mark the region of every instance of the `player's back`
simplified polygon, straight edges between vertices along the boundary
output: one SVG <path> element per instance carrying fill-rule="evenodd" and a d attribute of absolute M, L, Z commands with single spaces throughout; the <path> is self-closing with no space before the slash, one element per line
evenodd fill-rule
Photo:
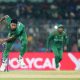
<path fill-rule="evenodd" d="M 19 35 L 19 38 L 22 42 L 22 40 L 26 40 L 27 36 L 25 29 L 25 26 L 20 22 L 18 22 L 16 32 L 17 30 L 17 35 Z"/>

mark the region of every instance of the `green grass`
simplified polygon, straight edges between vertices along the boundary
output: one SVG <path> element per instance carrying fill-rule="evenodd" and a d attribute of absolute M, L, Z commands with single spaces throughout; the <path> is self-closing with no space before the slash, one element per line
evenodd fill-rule
<path fill-rule="evenodd" d="M 80 80 L 80 71 L 53 71 L 55 70 L 49 71 L 30 71 L 24 70 L 22 71 L 14 71 L 4 72 L 0 72 L 0 80 Z"/>
<path fill-rule="evenodd" d="M 71 78 L 73 79 L 69 78 L 65 79 L 67 78 L 58 78 L 60 79 L 53 78 L 55 79 L 51 78 L 53 79 L 49 78 L 47 78 L 43 79 L 45 78 L 36 79 L 38 78 L 32 79 L 28 78 L 30 79 L 26 78 L 22 78 L 24 79 L 19 78 L 13 79 L 15 78 L 10 78 L 4 79 L 6 78 L 0 78 L 0 80 L 80 80 L 80 78 L 75 78 L 77 79 Z"/>
<path fill-rule="evenodd" d="M 53 70 L 49 71 L 39 71 L 31 70 L 33 71 L 29 70 L 31 71 L 24 70 L 20 71 L 13 70 L 15 71 L 4 72 L 0 72 L 0 74 L 19 74 L 17 73 L 22 74 L 30 74 L 34 75 L 37 74 L 35 75 L 39 74 L 43 75 L 54 74 L 52 75 L 61 74 L 65 74 L 63 75 L 70 74 L 80 74 L 80 71 L 57 71 Z"/>

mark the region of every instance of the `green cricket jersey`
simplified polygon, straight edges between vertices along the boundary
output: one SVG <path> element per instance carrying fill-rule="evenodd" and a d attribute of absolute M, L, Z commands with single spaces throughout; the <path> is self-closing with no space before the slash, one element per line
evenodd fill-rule
<path fill-rule="evenodd" d="M 13 38 L 9 41 L 7 41 L 6 47 L 3 53 L 3 57 L 4 61 L 7 59 L 10 51 L 11 47 L 16 39 L 18 39 L 22 42 L 21 43 L 20 55 L 22 58 L 27 49 L 27 37 L 25 29 L 25 27 L 22 23 L 18 22 L 17 25 L 16 29 L 15 30 L 11 30 L 10 28 L 11 18 L 10 17 L 6 18 L 5 22 L 6 21 L 7 22 L 7 26 L 9 29 L 9 33 L 8 37 L 11 38 L 11 37 Z"/>
<path fill-rule="evenodd" d="M 67 45 L 68 41 L 68 39 L 66 33 L 64 31 L 60 34 L 58 31 L 54 31 L 56 32 L 51 33 L 48 38 L 47 43 L 47 48 L 51 48 L 55 46 L 55 47 L 59 48 L 63 48 L 64 45 Z"/>
<path fill-rule="evenodd" d="M 8 27 L 10 31 L 9 32 L 9 36 L 8 34 L 9 37 L 14 36 L 16 37 L 14 38 L 19 38 L 21 42 L 22 40 L 24 43 L 27 42 L 27 35 L 25 30 L 25 26 L 20 22 L 17 23 L 17 27 L 16 30 L 12 31 L 10 28 L 10 24 L 12 19 L 9 17 L 5 19 L 7 20 L 6 21 L 8 25 L 6 26 Z"/>

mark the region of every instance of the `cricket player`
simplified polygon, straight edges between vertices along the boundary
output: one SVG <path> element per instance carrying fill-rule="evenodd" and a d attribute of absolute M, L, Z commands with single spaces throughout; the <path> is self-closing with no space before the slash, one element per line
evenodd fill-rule
<path fill-rule="evenodd" d="M 3 60 L 2 64 L 0 68 L 0 71 L 4 71 L 6 69 L 8 57 L 11 47 L 16 40 L 17 39 L 19 39 L 21 43 L 21 47 L 22 46 L 20 51 L 19 60 L 18 58 L 20 65 L 21 66 L 25 66 L 25 64 L 22 57 L 23 57 L 23 56 L 27 49 L 27 35 L 25 30 L 25 26 L 20 22 L 19 22 L 15 19 L 13 19 L 9 16 L 7 15 L 3 17 L 0 19 L 0 22 L 5 21 L 6 23 L 6 27 L 10 28 L 9 29 L 9 33 L 7 38 L 0 39 L 0 43 L 2 43 L 6 42 L 6 47 L 3 53 Z"/>
<path fill-rule="evenodd" d="M 60 68 L 59 64 L 62 59 L 63 49 L 67 50 L 65 49 L 67 49 L 67 46 L 66 46 L 68 42 L 68 39 L 66 33 L 64 31 L 64 26 L 62 25 L 58 25 L 58 28 L 55 30 L 57 31 L 55 31 L 49 35 L 47 42 L 47 46 L 48 50 L 49 48 L 53 51 L 55 56 L 55 60 L 56 70 L 60 70 Z M 64 48 L 62 47 L 64 46 Z"/>

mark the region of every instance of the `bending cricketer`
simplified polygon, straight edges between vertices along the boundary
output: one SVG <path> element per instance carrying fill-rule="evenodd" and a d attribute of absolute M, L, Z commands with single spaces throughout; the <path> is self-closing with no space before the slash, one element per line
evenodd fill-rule
<path fill-rule="evenodd" d="M 58 27 L 56 31 L 55 31 L 50 35 L 49 36 L 47 42 L 47 48 L 52 48 L 50 49 L 54 52 L 55 58 L 56 70 L 60 70 L 59 62 L 62 60 L 63 49 L 63 45 L 65 50 L 67 49 L 67 46 L 66 46 L 68 42 L 68 39 L 66 33 L 64 31 L 64 26 L 62 25 L 58 25 Z"/>
<path fill-rule="evenodd" d="M 3 17 L 0 19 L 0 23 L 1 22 L 5 20 L 7 24 L 6 26 L 9 28 L 9 32 L 8 37 L 4 39 L 0 39 L 0 43 L 2 43 L 6 42 L 6 47 L 3 53 L 3 60 L 2 64 L 0 68 L 1 71 L 4 71 L 6 69 L 8 57 L 11 47 L 17 38 L 18 39 L 19 39 L 21 43 L 21 47 L 22 45 L 20 52 L 19 60 L 20 66 L 25 66 L 25 64 L 22 57 L 23 57 L 24 53 L 26 52 L 27 46 L 27 35 L 25 30 L 25 26 L 20 22 L 19 22 L 15 19 L 11 19 L 11 17 L 10 17 L 7 15 Z"/>

